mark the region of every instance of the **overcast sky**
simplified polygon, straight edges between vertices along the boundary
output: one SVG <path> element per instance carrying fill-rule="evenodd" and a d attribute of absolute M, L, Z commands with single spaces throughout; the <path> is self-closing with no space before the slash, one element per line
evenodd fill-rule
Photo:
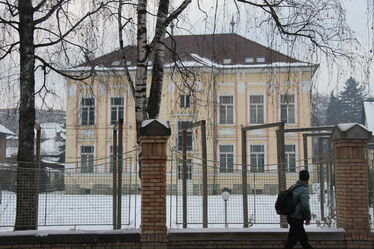
<path fill-rule="evenodd" d="M 255 26 L 257 17 L 261 16 L 263 12 L 256 10 L 257 14 L 252 12 L 257 8 L 250 7 L 242 8 L 244 6 L 239 4 L 239 10 L 232 0 L 200 0 L 200 6 L 197 5 L 197 1 L 192 1 L 191 5 L 181 16 L 174 30 L 174 34 L 205 34 L 214 32 L 219 33 L 226 33 L 231 32 L 231 27 L 230 23 L 233 18 L 235 22 L 235 32 L 247 38 L 260 43 L 266 46 L 270 43 L 269 36 L 262 30 Z M 351 76 L 355 78 L 359 81 L 366 84 L 370 91 L 371 96 L 374 96 L 374 78 L 369 74 L 374 68 L 372 62 L 359 64 L 350 65 L 345 61 L 339 61 L 336 63 L 326 63 L 322 57 L 314 57 L 310 62 L 320 63 L 320 69 L 318 70 L 314 80 L 316 88 L 319 92 L 327 93 L 333 90 L 340 89 L 345 81 Z M 346 12 L 348 24 L 355 33 L 360 43 L 359 49 L 359 53 L 372 57 L 373 53 L 369 51 L 373 48 L 373 14 L 373 0 L 341 0 Z M 104 29 L 108 29 L 106 45 L 97 52 L 100 53 L 107 53 L 117 48 L 118 44 L 116 30 L 116 23 L 113 23 L 113 32 L 106 25 Z M 135 44 L 135 29 L 133 32 L 129 32 L 127 36 L 127 43 Z M 288 53 L 281 41 L 278 44 L 278 50 L 285 53 Z M 58 103 L 57 108 L 64 108 L 65 101 Z M 151 7 L 149 11 L 157 11 Z M 150 35 L 152 35 L 152 29 L 149 29 Z M 179 2 L 182 0 L 176 0 L 174 4 Z M 304 49 L 302 46 L 300 53 Z M 216 10 L 216 3 L 218 7 Z"/>
<path fill-rule="evenodd" d="M 188 8 L 181 15 L 174 31 L 174 35 L 183 34 L 209 34 L 213 32 L 218 33 L 226 33 L 231 32 L 231 27 L 230 23 L 233 18 L 235 25 L 234 32 L 259 43 L 266 46 L 270 45 L 277 50 L 290 55 L 288 48 L 283 41 L 279 39 L 274 42 L 273 37 L 267 33 L 266 27 L 257 28 L 258 22 L 264 13 L 258 8 L 254 8 L 248 5 L 242 4 L 235 5 L 233 0 L 193 0 Z M 356 64 L 351 65 L 346 61 L 341 60 L 335 63 L 327 63 L 322 56 L 304 54 L 306 49 L 303 45 L 292 49 L 292 56 L 296 57 L 301 60 L 321 64 L 319 69 L 314 79 L 315 85 L 319 92 L 327 93 L 338 88 L 341 89 L 343 84 L 350 76 L 367 85 L 371 92 L 374 97 L 374 78 L 371 77 L 370 73 L 374 68 L 371 61 L 358 61 L 362 64 Z M 340 0 L 346 11 L 347 21 L 350 27 L 354 32 L 360 44 L 355 51 L 372 59 L 373 38 L 373 0 Z M 113 23 L 113 32 L 106 26 L 108 32 L 105 36 L 110 37 L 102 49 L 98 50 L 98 54 L 104 54 L 109 52 L 118 47 L 116 31 L 116 23 Z M 133 31 L 128 33 L 125 38 L 128 44 L 134 44 L 136 40 L 134 28 Z M 183 0 L 173 1 L 175 7 Z M 150 11 L 156 13 L 156 8 L 149 7 Z M 150 36 L 153 36 L 151 27 L 148 30 Z M 154 21 L 150 20 L 150 26 L 155 25 Z"/>
<path fill-rule="evenodd" d="M 269 45 L 269 35 L 264 31 L 255 27 L 256 19 L 262 12 L 258 11 L 257 15 L 252 13 L 255 8 L 248 6 L 239 5 L 239 9 L 233 4 L 233 0 L 218 0 L 218 11 L 216 12 L 216 0 L 205 0 L 201 1 L 201 8 L 206 11 L 209 18 L 206 21 L 206 17 L 202 12 L 197 10 L 196 0 L 185 14 L 186 18 L 182 18 L 185 24 L 179 24 L 186 29 L 179 29 L 174 32 L 178 34 L 195 33 L 210 33 L 214 27 L 216 33 L 226 33 L 231 31 L 230 21 L 234 18 L 236 23 L 235 32 L 247 38 L 265 45 Z M 344 82 L 351 76 L 364 83 L 370 88 L 370 94 L 374 97 L 374 80 L 370 73 L 374 68 L 372 62 L 360 61 L 362 65 L 358 64 L 349 65 L 346 61 L 339 61 L 336 63 L 326 63 L 324 59 L 320 57 L 315 57 L 308 62 L 321 63 L 320 68 L 315 77 L 315 81 L 318 91 L 326 93 L 338 88 L 341 89 Z M 340 0 L 346 11 L 347 21 L 360 43 L 357 49 L 359 53 L 372 58 L 374 53 L 369 51 L 373 49 L 373 0 Z M 282 52 L 288 53 L 281 40 L 275 47 Z M 301 47 L 299 52 L 295 52 L 294 56 L 298 56 L 300 60 L 305 60 L 305 57 L 301 56 L 305 48 Z M 213 20 L 216 15 L 216 21 Z"/>
<path fill-rule="evenodd" d="M 252 7 L 239 5 L 239 10 L 232 0 L 199 0 L 201 12 L 197 5 L 197 1 L 193 0 L 190 6 L 181 16 L 176 29 L 174 29 L 174 34 L 208 34 L 213 32 L 218 33 L 226 33 L 231 32 L 231 27 L 230 22 L 233 17 L 236 24 L 234 32 L 266 46 L 270 44 L 271 37 L 263 29 L 256 27 L 258 17 L 261 16 L 261 12 Z M 319 63 L 321 64 L 314 80 L 317 90 L 321 92 L 327 93 L 342 86 L 343 82 L 351 76 L 364 83 L 370 88 L 371 96 L 374 96 L 374 78 L 370 74 L 374 68 L 371 60 L 362 62 L 362 64 L 348 65 L 344 60 L 333 64 L 325 62 L 322 57 L 317 57 L 313 55 L 310 62 Z M 372 53 L 374 39 L 373 34 L 373 0 L 341 0 L 346 10 L 348 24 L 355 33 L 360 43 L 357 51 L 370 59 L 374 58 Z M 97 56 L 110 52 L 118 47 L 116 28 L 117 23 L 113 22 L 102 26 L 104 40 L 103 45 L 96 53 Z M 48 102 L 56 109 L 65 109 L 66 88 L 64 86 L 66 82 L 63 78 L 54 76 L 50 81 L 60 97 L 56 102 L 56 97 L 48 98 Z M 288 54 L 287 49 L 282 41 L 277 41 L 273 46 L 275 49 Z M 136 36 L 134 29 L 126 35 L 126 39 L 127 44 L 134 44 Z M 308 61 L 307 57 L 302 57 L 304 47 L 299 48 L 292 54 L 302 60 Z M 0 107 L 9 107 L 10 102 L 4 98 L 0 103 Z M 173 0 L 174 4 L 181 2 L 181 0 Z M 150 7 L 150 11 L 157 12 L 154 8 Z M 37 100 L 38 108 L 40 106 L 41 101 Z M 216 10 L 216 3 L 218 7 Z"/>
<path fill-rule="evenodd" d="M 374 11 L 373 6 L 374 0 L 343 0 L 347 13 L 347 21 L 350 26 L 357 36 L 361 44 L 361 53 L 368 55 L 372 55 L 369 57 L 373 58 L 374 38 L 373 36 L 374 32 L 373 27 L 374 17 L 373 15 Z M 374 80 L 373 75 L 368 75 L 363 72 L 365 68 L 361 67 L 347 69 L 345 76 L 339 83 L 342 83 L 343 80 L 351 75 L 356 78 L 362 82 L 366 82 L 366 76 L 369 79 L 368 86 L 370 88 L 370 92 L 371 96 L 374 96 Z M 366 66 L 369 68 L 369 74 L 374 73 L 374 67 L 372 62 Z M 321 90 L 326 90 L 321 86 L 320 86 Z M 325 77 L 322 73 L 322 77 Z M 343 67 L 342 71 L 345 70 Z"/>

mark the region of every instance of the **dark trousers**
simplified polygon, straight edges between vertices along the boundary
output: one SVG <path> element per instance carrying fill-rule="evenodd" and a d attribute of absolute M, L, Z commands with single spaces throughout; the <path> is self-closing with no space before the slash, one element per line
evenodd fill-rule
<path fill-rule="evenodd" d="M 304 221 L 300 219 L 296 219 L 287 217 L 287 220 L 290 226 L 290 227 L 286 244 L 284 248 L 287 249 L 291 249 L 295 246 L 297 242 L 301 242 L 300 243 L 304 249 L 313 249 L 311 245 L 309 244 L 307 235 L 304 229 L 303 222 Z"/>

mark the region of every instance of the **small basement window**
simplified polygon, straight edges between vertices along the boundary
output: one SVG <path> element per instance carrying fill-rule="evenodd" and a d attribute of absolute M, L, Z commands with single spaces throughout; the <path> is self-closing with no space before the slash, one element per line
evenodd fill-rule
<path fill-rule="evenodd" d="M 246 57 L 245 59 L 245 63 L 253 63 L 254 62 L 254 58 L 252 57 Z"/>
<path fill-rule="evenodd" d="M 117 66 L 120 65 L 120 61 L 118 60 L 114 61 L 112 63 L 113 66 Z"/>
<path fill-rule="evenodd" d="M 261 63 L 265 62 L 265 57 L 257 57 L 256 60 L 256 62 Z"/>
<path fill-rule="evenodd" d="M 229 58 L 225 58 L 227 59 L 223 59 L 223 64 L 230 64 L 232 60 Z"/>

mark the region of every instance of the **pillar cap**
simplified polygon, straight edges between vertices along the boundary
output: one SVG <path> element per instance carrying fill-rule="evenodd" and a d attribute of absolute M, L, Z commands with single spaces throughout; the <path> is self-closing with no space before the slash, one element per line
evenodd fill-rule
<path fill-rule="evenodd" d="M 140 136 L 156 135 L 159 136 L 170 136 L 171 134 L 170 126 L 168 121 L 152 119 L 148 119 L 150 120 L 144 120 L 140 128 Z"/>
<path fill-rule="evenodd" d="M 331 137 L 334 140 L 348 139 L 349 140 L 370 140 L 372 134 L 367 128 L 360 124 L 356 123 L 344 123 L 340 124 L 337 124 L 333 129 Z"/>

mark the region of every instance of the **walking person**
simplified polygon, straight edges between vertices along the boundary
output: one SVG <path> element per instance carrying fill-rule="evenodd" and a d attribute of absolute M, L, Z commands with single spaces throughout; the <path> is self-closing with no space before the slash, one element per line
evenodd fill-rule
<path fill-rule="evenodd" d="M 285 248 L 286 249 L 291 249 L 295 246 L 297 242 L 301 242 L 300 243 L 304 249 L 314 249 L 309 243 L 307 235 L 304 229 L 303 224 L 305 220 L 305 225 L 309 225 L 311 218 L 311 213 L 310 209 L 308 188 L 309 176 L 309 172 L 306 170 L 301 170 L 299 173 L 299 180 L 293 185 L 292 189 L 293 202 L 296 203 L 295 211 L 291 214 L 287 216 L 287 220 L 290 227 Z"/>

